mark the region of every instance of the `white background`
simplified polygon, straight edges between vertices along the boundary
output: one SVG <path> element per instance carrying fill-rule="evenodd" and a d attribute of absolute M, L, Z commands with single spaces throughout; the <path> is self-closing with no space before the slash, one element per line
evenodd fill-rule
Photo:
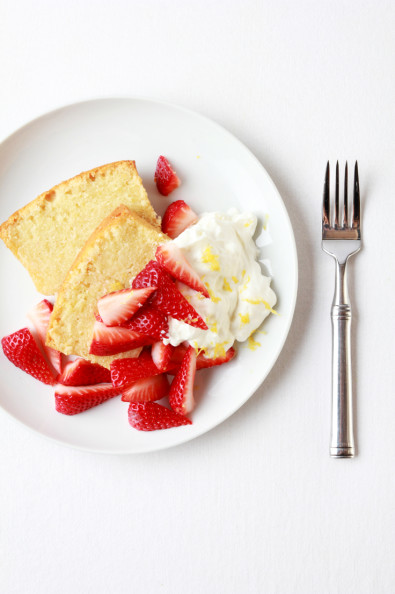
<path fill-rule="evenodd" d="M 188 444 L 156 454 L 121 457 L 91 454 L 68 449 L 42 439 L 0 413 L 0 591 L 6 594 L 79 593 L 297 594 L 392 594 L 395 590 L 395 486 L 394 309 L 393 238 L 395 171 L 395 34 L 395 3 L 388 1 L 176 1 L 0 1 L 0 135 L 1 139 L 30 119 L 65 103 L 101 96 L 145 96 L 174 102 L 208 115 L 239 137 L 261 160 L 283 196 L 295 230 L 299 256 L 300 291 L 293 325 L 283 353 L 262 387 L 241 410 L 215 430 Z M 354 306 L 355 384 L 357 397 L 358 457 L 353 460 L 331 460 L 328 455 L 330 403 L 330 306 L 333 288 L 333 263 L 320 249 L 320 204 L 326 160 L 359 160 L 363 204 L 364 246 L 350 270 L 350 288 Z M 12 290 L 12 279 L 1 279 L 2 290 Z"/>

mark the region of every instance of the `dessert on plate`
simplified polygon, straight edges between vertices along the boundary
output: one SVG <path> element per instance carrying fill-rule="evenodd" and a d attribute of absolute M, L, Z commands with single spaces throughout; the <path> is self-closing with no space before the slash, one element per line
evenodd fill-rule
<path fill-rule="evenodd" d="M 0 236 L 26 268 L 39 291 L 54 296 L 54 303 L 44 298 L 28 315 L 33 327 L 26 327 L 2 339 L 3 351 L 10 361 L 43 383 L 55 386 L 55 409 L 68 416 L 80 413 L 118 395 L 129 404 L 128 421 L 135 429 L 147 431 L 191 424 L 189 415 L 194 408 L 194 383 L 196 370 L 229 363 L 236 354 L 234 342 L 248 340 L 254 345 L 253 334 L 273 309 L 277 298 L 257 259 L 258 251 L 253 238 L 257 222 L 255 215 L 231 209 L 225 213 L 195 213 L 184 200 L 177 200 L 169 205 L 161 222 L 150 203 L 133 161 L 120 161 L 85 172 L 54 187 L 12 215 L 0 228 Z M 181 184 L 180 180 L 167 159 L 160 155 L 155 173 L 158 191 L 166 197 Z"/>

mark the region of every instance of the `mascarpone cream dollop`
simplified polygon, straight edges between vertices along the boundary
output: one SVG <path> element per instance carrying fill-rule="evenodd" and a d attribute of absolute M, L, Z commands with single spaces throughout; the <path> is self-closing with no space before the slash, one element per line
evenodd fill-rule
<path fill-rule="evenodd" d="M 174 240 L 188 261 L 204 282 L 210 295 L 210 299 L 205 298 L 199 293 L 183 285 L 179 287 L 182 293 L 206 322 L 209 330 L 202 330 L 170 317 L 168 342 L 175 346 L 185 341 L 199 349 L 203 349 L 206 355 L 210 357 L 223 356 L 235 341 L 245 341 L 256 330 L 271 311 L 276 302 L 276 295 L 270 287 L 270 279 L 264 275 L 257 260 L 258 250 L 253 239 L 257 223 L 257 217 L 250 213 L 240 213 L 234 208 L 225 213 L 213 212 L 202 214 L 196 223 L 189 227 Z"/>

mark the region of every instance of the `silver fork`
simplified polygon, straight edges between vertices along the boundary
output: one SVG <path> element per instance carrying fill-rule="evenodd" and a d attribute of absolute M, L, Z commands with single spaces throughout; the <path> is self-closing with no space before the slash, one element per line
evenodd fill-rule
<path fill-rule="evenodd" d="M 341 216 L 339 200 L 339 165 L 337 161 L 336 170 L 335 208 L 332 224 L 330 213 L 330 172 L 328 161 L 326 171 L 323 196 L 322 231 L 322 249 L 335 259 L 336 272 L 335 291 L 331 310 L 332 328 L 332 405 L 330 455 L 337 458 L 354 458 L 355 452 L 353 425 L 353 408 L 351 354 L 350 336 L 351 330 L 351 306 L 348 293 L 347 282 L 347 265 L 349 258 L 360 250 L 361 244 L 360 215 L 360 192 L 359 187 L 358 164 L 355 162 L 353 193 L 353 201 L 352 218 L 350 211 L 348 197 L 348 167 L 346 162 L 345 168 L 344 189 L 344 203 Z"/>

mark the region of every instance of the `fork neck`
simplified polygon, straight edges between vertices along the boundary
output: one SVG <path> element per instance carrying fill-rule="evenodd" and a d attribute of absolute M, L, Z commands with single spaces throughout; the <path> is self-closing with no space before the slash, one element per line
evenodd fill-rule
<path fill-rule="evenodd" d="M 340 262 L 335 258 L 336 274 L 334 299 L 333 303 L 337 305 L 343 305 L 341 304 L 350 305 L 347 283 L 347 260 Z"/>

